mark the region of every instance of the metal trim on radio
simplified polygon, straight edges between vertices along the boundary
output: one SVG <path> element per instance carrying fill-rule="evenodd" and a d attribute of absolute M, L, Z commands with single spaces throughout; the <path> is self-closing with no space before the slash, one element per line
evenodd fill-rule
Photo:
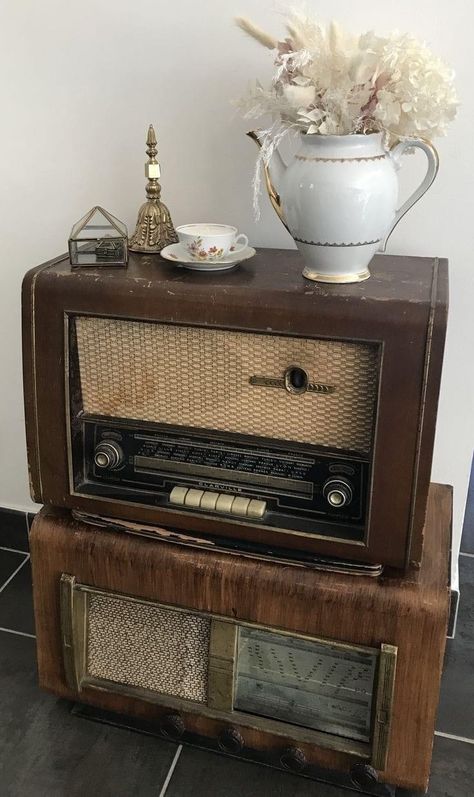
<path fill-rule="evenodd" d="M 283 377 L 274 377 L 259 375 L 254 375 L 249 378 L 249 384 L 257 386 L 283 388 L 289 393 L 295 395 L 299 395 L 307 392 L 328 394 L 337 391 L 334 386 L 321 383 L 310 382 L 306 370 L 296 365 L 291 365 L 285 369 Z"/>
<path fill-rule="evenodd" d="M 240 725 L 244 735 L 246 726 L 263 730 L 286 738 L 290 732 L 292 739 L 347 753 L 369 763 L 382 772 L 386 765 L 393 708 L 397 653 L 397 647 L 383 643 L 378 648 L 337 642 L 194 610 L 160 603 L 78 583 L 73 575 L 62 574 L 60 596 L 64 664 L 67 681 L 71 689 L 80 694 L 85 689 L 95 689 L 128 695 L 183 711 L 229 721 Z M 112 599 L 124 606 L 130 604 L 167 613 L 176 613 L 210 622 L 206 696 L 203 702 L 174 696 L 166 693 L 94 675 L 89 672 L 88 640 L 91 629 L 90 599 L 102 597 L 106 601 Z M 284 650 L 291 646 L 291 670 L 295 667 L 297 655 L 302 655 L 301 666 L 311 672 L 321 658 L 328 658 L 328 665 L 334 679 L 334 667 L 341 667 L 341 688 L 344 693 L 347 678 L 358 678 L 357 667 L 368 668 L 370 691 L 366 695 L 367 706 L 358 721 L 352 713 L 356 709 L 352 698 L 345 702 L 335 681 L 334 687 L 340 707 L 333 718 L 331 712 L 319 727 L 304 725 L 310 716 L 319 724 L 319 717 L 309 707 L 314 699 L 326 702 L 325 690 L 318 680 L 301 684 L 289 674 L 275 672 L 275 686 L 265 686 L 266 680 L 252 682 L 253 675 L 252 650 L 254 637 L 261 647 L 257 660 L 259 669 L 266 647 Z M 288 695 L 276 709 L 276 716 L 267 713 L 273 702 L 271 689 L 278 688 L 281 678 Z M 368 736 L 364 739 L 362 728 L 366 722 Z M 295 703 L 291 696 L 294 691 L 301 699 Z M 262 706 L 256 705 L 254 693 L 259 695 L 257 702 L 264 700 Z"/>

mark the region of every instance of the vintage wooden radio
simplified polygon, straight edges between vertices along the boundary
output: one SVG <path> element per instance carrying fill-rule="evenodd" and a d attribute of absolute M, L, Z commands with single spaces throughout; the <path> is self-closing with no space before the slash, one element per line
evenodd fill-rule
<path fill-rule="evenodd" d="M 264 546 L 403 568 L 420 563 L 447 313 L 447 263 L 436 259 L 378 256 L 373 262 L 371 279 L 361 284 L 328 286 L 308 283 L 301 276 L 298 255 L 288 250 L 260 250 L 256 257 L 233 272 L 217 275 L 185 272 L 152 256 L 131 256 L 127 271 L 72 271 L 65 257 L 28 272 L 23 289 L 24 371 L 27 436 L 32 495 L 39 502 L 245 541 Z"/>
<path fill-rule="evenodd" d="M 166 541 L 151 541 L 143 536 L 100 530 L 74 520 L 68 510 L 45 508 L 35 518 L 30 541 L 33 576 L 40 685 L 57 695 L 149 721 L 166 736 L 314 776 L 322 767 L 351 774 L 354 782 L 368 786 L 377 781 L 419 789 L 427 787 L 448 613 L 448 559 L 450 539 L 451 492 L 448 487 L 433 485 L 430 494 L 422 569 L 376 579 L 345 575 L 218 552 L 192 550 Z"/>

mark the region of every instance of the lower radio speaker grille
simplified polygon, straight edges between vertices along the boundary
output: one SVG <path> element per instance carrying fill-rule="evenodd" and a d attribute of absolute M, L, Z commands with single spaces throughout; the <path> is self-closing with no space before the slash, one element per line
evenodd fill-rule
<path fill-rule="evenodd" d="M 202 703 L 207 703 L 210 622 L 208 618 L 120 598 L 91 594 L 88 607 L 87 664 L 87 673 L 89 677 L 116 682 Z"/>

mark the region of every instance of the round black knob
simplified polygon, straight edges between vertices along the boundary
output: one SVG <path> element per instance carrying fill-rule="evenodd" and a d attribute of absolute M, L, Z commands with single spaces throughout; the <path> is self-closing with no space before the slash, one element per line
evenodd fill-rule
<path fill-rule="evenodd" d="M 303 771 L 307 763 L 306 757 L 303 751 L 299 748 L 293 747 L 289 747 L 282 752 L 280 758 L 280 762 L 283 767 L 293 772 L 299 772 Z"/>
<path fill-rule="evenodd" d="M 327 480 L 323 486 L 323 494 L 330 506 L 337 509 L 342 508 L 351 502 L 353 495 L 352 487 L 349 481 L 345 479 L 335 479 L 331 478 Z"/>
<path fill-rule="evenodd" d="M 366 789 L 378 784 L 378 775 L 375 769 L 371 765 L 360 762 L 353 765 L 350 772 L 350 777 L 352 784 L 359 788 Z"/>
<path fill-rule="evenodd" d="M 218 737 L 218 742 L 219 746 L 224 752 L 236 754 L 242 750 L 244 746 L 244 739 L 236 728 L 230 727 L 223 730 Z"/>
<path fill-rule="evenodd" d="M 295 394 L 300 394 L 306 392 L 309 380 L 307 372 L 302 368 L 298 366 L 291 366 L 286 369 L 284 377 L 285 387 L 288 392 Z"/>
<path fill-rule="evenodd" d="M 113 441 L 103 441 L 96 446 L 94 454 L 94 461 L 97 467 L 104 470 L 117 468 L 123 462 L 123 452 L 119 444 Z"/>
<path fill-rule="evenodd" d="M 185 730 L 185 726 L 182 717 L 178 714 L 166 714 L 161 720 L 160 725 L 160 729 L 163 735 L 172 740 L 178 740 L 183 734 Z"/>

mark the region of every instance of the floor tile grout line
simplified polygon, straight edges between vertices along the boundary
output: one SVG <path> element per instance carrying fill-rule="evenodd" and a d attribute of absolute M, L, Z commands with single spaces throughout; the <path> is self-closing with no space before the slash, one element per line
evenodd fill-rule
<path fill-rule="evenodd" d="M 6 546 L 1 546 L 0 544 L 0 550 L 7 551 L 24 555 L 28 555 L 28 551 L 22 550 L 17 549 Z"/>
<path fill-rule="evenodd" d="M 162 787 L 158 797 L 165 797 L 165 795 L 177 764 L 183 748 L 183 745 L 179 745 L 177 749 Z"/>
<path fill-rule="evenodd" d="M 14 571 L 10 576 L 4 583 L 0 588 L 0 592 L 1 594 L 4 590 L 17 574 L 30 558 L 30 554 L 25 554 L 25 557 L 23 561 Z"/>
<path fill-rule="evenodd" d="M 8 633 L 10 634 L 22 636 L 34 639 L 36 639 L 36 635 L 28 633 L 0 626 L 0 632 Z"/>
<path fill-rule="evenodd" d="M 474 739 L 469 738 L 439 731 L 435 731 L 435 736 L 449 739 L 474 745 Z"/>
<path fill-rule="evenodd" d="M 462 556 L 470 558 L 474 558 L 474 553 L 471 553 L 460 551 L 459 556 Z"/>

